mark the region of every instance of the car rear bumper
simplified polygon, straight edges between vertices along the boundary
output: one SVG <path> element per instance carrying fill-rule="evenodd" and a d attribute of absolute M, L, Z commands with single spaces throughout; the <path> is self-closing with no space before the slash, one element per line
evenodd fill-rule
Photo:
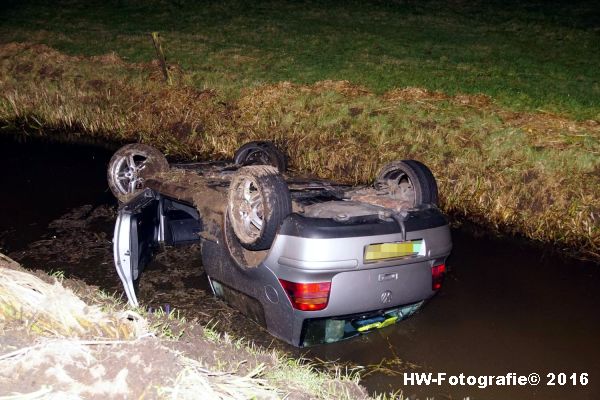
<path fill-rule="evenodd" d="M 318 311 L 302 311 L 294 308 L 281 285 L 272 285 L 277 289 L 280 308 L 291 315 L 290 325 L 274 324 L 280 332 L 276 335 L 295 345 L 315 344 L 315 337 L 306 343 L 308 321 L 332 319 L 350 321 L 346 316 L 352 315 L 352 319 L 384 315 L 387 310 L 399 309 L 419 303 L 436 294 L 432 287 L 432 266 L 444 263 L 452 248 L 450 232 L 447 222 L 426 229 L 390 232 L 391 226 L 384 227 L 386 234 L 358 236 L 332 237 L 307 237 L 279 234 L 276 239 L 263 266 L 270 270 L 275 278 L 293 282 L 332 282 L 327 307 Z M 419 254 L 371 262 L 365 261 L 365 250 L 367 246 L 380 243 L 401 243 L 413 240 L 422 241 L 424 245 Z M 268 328 L 270 317 L 266 316 Z M 369 231 L 377 233 L 376 229 Z"/>

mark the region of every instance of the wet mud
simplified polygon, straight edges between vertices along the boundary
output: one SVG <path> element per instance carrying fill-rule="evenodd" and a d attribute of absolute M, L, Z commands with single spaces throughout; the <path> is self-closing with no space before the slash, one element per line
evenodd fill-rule
<path fill-rule="evenodd" d="M 372 392 L 388 392 L 402 388 L 408 398 L 461 398 L 468 395 L 473 399 L 535 398 L 556 399 L 571 398 L 600 399 L 600 312 L 600 268 L 596 264 L 576 261 L 519 240 L 474 234 L 472 228 L 453 229 L 454 251 L 448 263 L 449 272 L 444 287 L 418 314 L 401 323 L 349 341 L 297 350 L 273 339 L 266 331 L 212 295 L 202 268 L 199 246 L 166 248 L 146 267 L 139 287 L 140 301 L 148 307 L 179 310 L 189 319 L 194 318 L 223 332 L 255 341 L 257 345 L 282 349 L 295 356 L 304 356 L 329 368 L 333 360 L 361 371 L 364 385 Z M 12 184 L 10 194 L 3 197 L 0 227 L 0 247 L 13 258 L 31 268 L 44 266 L 99 287 L 107 292 L 121 294 L 122 289 L 113 265 L 111 241 L 116 205 L 107 192 L 105 169 L 111 154 L 105 149 L 59 145 L 21 144 L 2 138 L 2 186 Z M 404 372 L 444 372 L 449 374 L 490 375 L 539 373 L 542 378 L 540 386 L 478 388 L 474 387 L 404 385 Z M 589 385 L 545 386 L 547 373 L 589 373 Z M 81 186 L 71 186 L 65 175 L 84 170 Z M 18 160 L 29 157 L 25 168 Z"/>
<path fill-rule="evenodd" d="M 79 279 L 127 301 L 114 266 L 111 240 L 114 221 L 116 217 L 116 205 L 101 205 L 94 208 L 90 205 L 85 205 L 72 210 L 53 221 L 48 225 L 46 234 L 23 249 L 9 253 L 10 257 L 32 269 L 43 269 L 48 272 L 64 274 L 67 278 Z M 167 247 L 157 250 L 153 259 L 145 268 L 138 286 L 138 300 L 149 310 L 177 311 L 188 319 L 196 319 L 203 325 L 208 325 L 219 331 L 228 333 L 239 338 L 246 338 L 266 347 L 271 347 L 276 342 L 263 328 L 246 318 L 240 313 L 212 295 L 209 284 L 201 264 L 200 246 L 196 244 L 179 247 Z"/>

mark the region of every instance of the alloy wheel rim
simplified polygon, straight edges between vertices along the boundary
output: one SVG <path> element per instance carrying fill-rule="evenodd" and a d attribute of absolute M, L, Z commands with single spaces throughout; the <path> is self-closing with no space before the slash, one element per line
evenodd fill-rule
<path fill-rule="evenodd" d="M 260 192 L 254 181 L 250 179 L 243 179 L 235 186 L 234 197 L 231 202 L 230 207 L 232 212 L 233 226 L 237 236 L 244 241 L 249 243 L 260 237 L 264 223 L 264 203 Z"/>
<path fill-rule="evenodd" d="M 114 168 L 113 175 L 114 181 L 117 188 L 122 194 L 131 194 L 143 186 L 144 179 L 141 175 L 141 172 L 146 168 L 147 158 L 145 155 L 139 154 L 130 154 L 119 159 Z M 144 160 L 136 161 L 136 157 L 144 158 L 142 159 Z"/>

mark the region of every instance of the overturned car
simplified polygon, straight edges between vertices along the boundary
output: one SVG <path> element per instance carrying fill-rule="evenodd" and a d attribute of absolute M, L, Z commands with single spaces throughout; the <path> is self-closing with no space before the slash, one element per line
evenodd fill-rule
<path fill-rule="evenodd" d="M 240 147 L 231 162 L 205 162 L 170 165 L 162 154 L 150 146 L 139 144 L 125 145 L 114 154 L 108 166 L 109 187 L 121 202 L 114 232 L 114 262 L 130 303 L 137 306 L 135 288 L 145 266 L 161 245 L 174 246 L 200 242 L 203 266 L 214 294 L 231 304 L 262 325 L 273 335 L 295 346 L 305 346 L 338 341 L 390 325 L 411 315 L 441 287 L 446 268 L 444 264 L 452 246 L 447 220 L 436 205 L 438 200 L 437 186 L 431 171 L 419 161 L 409 160 L 392 162 L 384 166 L 372 186 L 354 187 L 323 180 L 286 176 L 286 156 L 270 142 L 252 142 Z"/>

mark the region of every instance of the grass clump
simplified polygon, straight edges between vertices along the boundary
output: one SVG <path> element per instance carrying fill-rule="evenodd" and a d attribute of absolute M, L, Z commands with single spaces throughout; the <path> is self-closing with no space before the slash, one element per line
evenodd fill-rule
<path fill-rule="evenodd" d="M 203 334 L 208 341 L 215 344 L 239 349 L 243 349 L 254 356 L 268 360 L 270 367 L 260 364 L 247 374 L 252 375 L 257 375 L 275 387 L 283 387 L 293 398 L 295 393 L 303 393 L 312 399 L 367 399 L 371 398 L 359 387 L 360 377 L 357 372 L 333 363 L 329 363 L 326 369 L 321 368 L 305 359 L 301 358 L 291 358 L 287 355 L 277 350 L 266 350 L 242 338 L 236 339 L 226 333 L 222 334 L 216 328 L 216 324 L 209 324 L 203 327 Z M 218 370 L 232 369 L 230 363 L 223 363 Z"/>
<path fill-rule="evenodd" d="M 202 398 L 219 400 L 223 399 L 280 399 L 281 397 L 277 390 L 269 385 L 265 379 L 260 378 L 264 366 L 242 377 L 231 373 L 216 373 L 206 369 L 202 363 L 185 357 L 182 361 L 183 368 L 178 374 L 173 384 L 167 387 L 159 387 L 158 394 L 167 398 L 178 399 L 197 399 L 201 393 Z"/>
<path fill-rule="evenodd" d="M 39 334 L 47 334 L 57 336 L 97 337 L 119 339 L 128 339 L 137 337 L 145 332 L 145 322 L 136 314 L 131 312 L 109 313 L 103 312 L 99 306 L 89 306 L 80 299 L 70 290 L 63 287 L 59 281 L 55 280 L 54 284 L 47 283 L 29 273 L 8 268 L 0 268 L 0 319 L 5 324 L 19 322 L 25 324 L 25 329 Z"/>
<path fill-rule="evenodd" d="M 313 398 L 326 399 L 358 399 L 356 388 L 360 380 L 358 374 L 349 373 L 340 369 L 335 370 L 333 375 L 336 379 L 332 379 L 332 373 L 320 371 L 304 359 L 292 359 L 281 356 L 278 361 L 279 367 L 266 373 L 267 377 L 277 382 L 286 383 L 291 390 L 301 390 L 312 394 Z M 340 381 L 349 383 L 351 384 L 340 384 Z"/>

